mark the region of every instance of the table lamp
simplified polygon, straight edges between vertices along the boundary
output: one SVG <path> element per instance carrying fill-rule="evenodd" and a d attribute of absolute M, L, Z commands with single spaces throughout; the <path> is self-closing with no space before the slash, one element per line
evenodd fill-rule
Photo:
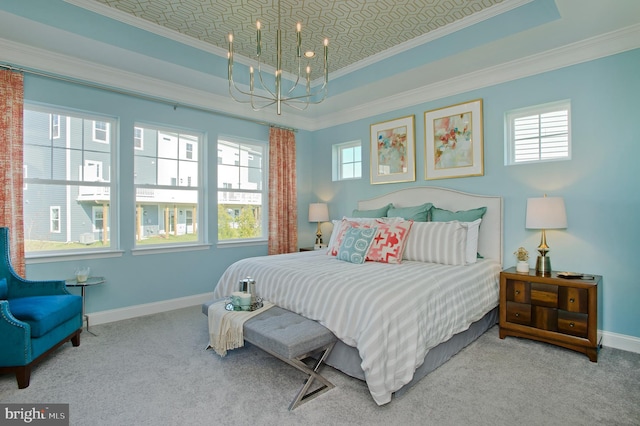
<path fill-rule="evenodd" d="M 326 203 L 311 203 L 309 206 L 309 222 L 317 222 L 317 226 L 316 239 L 314 247 L 315 249 L 319 249 L 325 246 L 324 245 L 322 240 L 321 222 L 325 222 L 329 221 L 328 207 Z"/>
<path fill-rule="evenodd" d="M 548 229 L 562 229 L 567 228 L 567 221 L 565 205 L 562 197 L 545 197 L 538 198 L 530 198 L 527 200 L 526 221 L 526 229 L 542 229 L 541 243 L 538 249 L 540 254 L 537 259 L 536 266 L 536 274 L 546 276 L 551 274 L 551 270 L 550 259 L 547 255 L 549 248 L 546 242 L 546 235 L 545 231 Z"/>

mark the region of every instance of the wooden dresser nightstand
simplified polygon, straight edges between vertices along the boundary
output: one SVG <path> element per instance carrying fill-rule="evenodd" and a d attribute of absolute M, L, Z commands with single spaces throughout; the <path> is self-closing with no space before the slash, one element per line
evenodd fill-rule
<path fill-rule="evenodd" d="M 556 271 L 549 276 L 538 276 L 533 269 L 526 273 L 517 273 L 514 267 L 501 272 L 500 285 L 500 306 L 499 335 L 502 340 L 507 336 L 528 338 L 560 346 L 586 354 L 592 362 L 597 362 L 597 286 L 602 281 L 602 276 L 592 275 L 593 279 L 569 279 L 559 278 Z"/>

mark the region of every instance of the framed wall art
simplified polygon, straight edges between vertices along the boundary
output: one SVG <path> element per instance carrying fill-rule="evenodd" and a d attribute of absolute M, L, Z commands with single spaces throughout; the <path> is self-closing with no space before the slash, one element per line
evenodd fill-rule
<path fill-rule="evenodd" d="M 379 184 L 415 181 L 415 132 L 414 115 L 409 116 L 371 125 L 370 127 L 371 147 L 370 176 L 371 184 Z"/>
<path fill-rule="evenodd" d="M 483 160 L 483 132 L 482 99 L 471 101 L 435 110 L 425 112 L 425 180 L 479 176 L 484 175 Z"/>

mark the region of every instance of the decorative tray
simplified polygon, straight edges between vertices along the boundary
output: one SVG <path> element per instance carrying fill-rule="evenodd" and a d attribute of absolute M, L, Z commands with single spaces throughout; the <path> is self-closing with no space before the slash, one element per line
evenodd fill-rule
<path fill-rule="evenodd" d="M 263 303 L 261 298 L 258 298 L 255 303 L 251 304 L 250 309 L 250 310 L 246 312 L 253 311 L 254 311 L 263 307 Z M 227 303 L 224 308 L 228 311 L 236 311 L 240 312 L 244 311 L 238 306 L 235 306 L 231 303 Z"/>

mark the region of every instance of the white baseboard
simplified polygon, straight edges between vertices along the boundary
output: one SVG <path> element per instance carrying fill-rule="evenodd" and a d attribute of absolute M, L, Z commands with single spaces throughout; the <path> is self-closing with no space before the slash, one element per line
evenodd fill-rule
<path fill-rule="evenodd" d="M 640 338 L 637 337 L 599 330 L 599 337 L 601 337 L 601 342 L 602 346 L 610 347 L 622 350 L 636 353 L 640 353 Z"/>
<path fill-rule="evenodd" d="M 96 312 L 88 314 L 90 326 L 96 325 L 144 316 L 183 308 L 198 305 L 213 299 L 213 292 L 167 300 L 121 308 Z"/>

